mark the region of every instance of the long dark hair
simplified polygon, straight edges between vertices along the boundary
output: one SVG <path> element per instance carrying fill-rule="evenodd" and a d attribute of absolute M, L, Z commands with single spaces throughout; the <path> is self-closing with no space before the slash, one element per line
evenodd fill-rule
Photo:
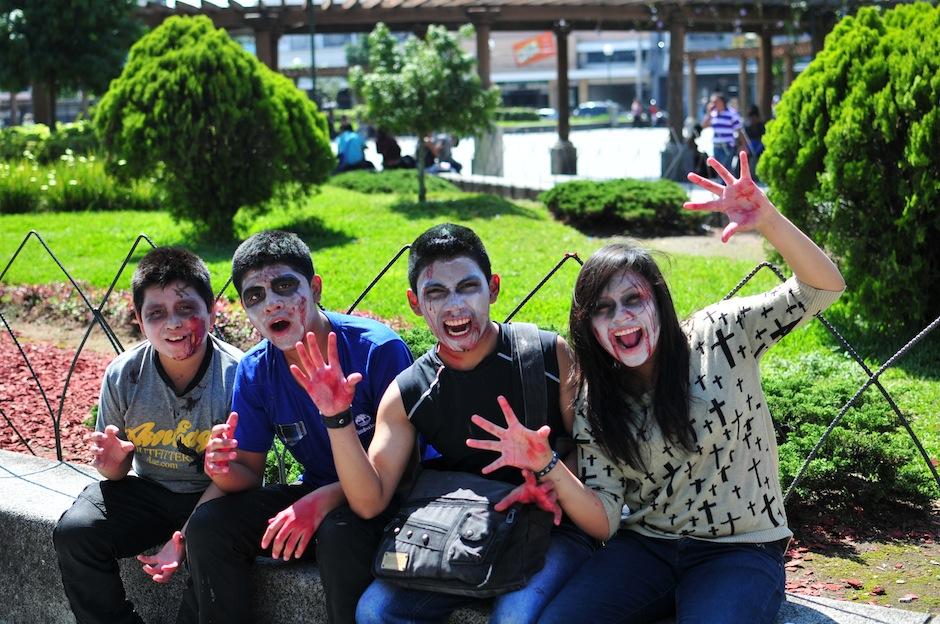
<path fill-rule="evenodd" d="M 626 241 L 605 246 L 593 254 L 581 269 L 576 282 L 569 320 L 571 341 L 577 362 L 575 377 L 578 386 L 588 388 L 586 414 L 596 440 L 608 455 L 637 469 L 645 468 L 638 438 L 643 423 L 623 399 L 625 395 L 637 398 L 645 389 L 653 390 L 653 412 L 664 438 L 689 450 L 693 448 L 694 435 L 689 418 L 689 373 L 690 349 L 679 322 L 672 299 L 660 270 L 648 251 Z M 611 278 L 629 270 L 648 280 L 653 292 L 661 326 L 652 375 L 652 388 L 645 388 L 638 375 L 615 360 L 596 339 L 592 327 L 592 317 L 598 300 Z"/>

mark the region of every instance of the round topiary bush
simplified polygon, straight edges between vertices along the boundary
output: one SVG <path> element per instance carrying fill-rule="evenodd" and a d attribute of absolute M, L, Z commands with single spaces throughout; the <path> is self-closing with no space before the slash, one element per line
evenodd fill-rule
<path fill-rule="evenodd" d="M 538 197 L 556 217 L 577 227 L 625 230 L 637 234 L 655 234 L 676 233 L 694 230 L 702 223 L 702 214 L 684 210 L 682 204 L 689 199 L 686 192 L 679 184 L 668 180 L 648 181 L 629 179 L 617 179 L 604 181 L 578 180 L 558 184 Z"/>
<path fill-rule="evenodd" d="M 271 71 L 203 16 L 190 18 L 172 17 L 134 44 L 121 77 L 114 80 L 97 108 L 94 124 L 111 163 L 121 163 L 120 171 L 135 177 L 159 173 L 169 199 L 168 208 L 174 217 L 190 220 L 206 233 L 218 239 L 232 238 L 232 217 L 242 205 L 257 205 L 271 197 L 278 183 L 294 181 L 305 185 L 324 181 L 336 164 L 328 142 L 326 122 L 313 103 L 286 78 Z"/>
<path fill-rule="evenodd" d="M 827 37 L 825 47 L 785 92 L 765 136 L 766 149 L 759 166 L 760 176 L 769 182 L 772 198 L 782 211 L 814 239 L 836 255 L 849 286 L 843 299 L 850 309 L 883 326 L 921 325 L 940 314 L 940 290 L 933 286 L 940 281 L 940 89 L 940 8 L 921 3 L 885 10 L 875 7 L 861 8 L 856 16 L 844 18 Z"/>

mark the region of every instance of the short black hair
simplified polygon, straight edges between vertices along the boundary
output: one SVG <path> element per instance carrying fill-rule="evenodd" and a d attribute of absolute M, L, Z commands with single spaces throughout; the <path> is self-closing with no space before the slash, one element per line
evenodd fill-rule
<path fill-rule="evenodd" d="M 276 230 L 270 230 L 255 234 L 240 244 L 233 255 L 232 264 L 232 281 L 239 295 L 241 295 L 243 278 L 247 271 L 277 264 L 284 264 L 301 274 L 309 282 L 315 274 L 309 248 L 297 235 L 291 232 Z"/>
<path fill-rule="evenodd" d="M 439 260 L 448 260 L 465 256 L 475 261 L 489 282 L 492 274 L 490 260 L 482 242 L 473 230 L 464 226 L 448 223 L 443 223 L 432 227 L 417 237 L 411 246 L 408 263 L 408 279 L 412 290 L 416 292 L 418 276 L 425 267 Z"/>
<path fill-rule="evenodd" d="M 195 289 L 200 298 L 205 302 L 207 310 L 212 313 L 214 300 L 208 268 L 198 256 L 188 250 L 177 247 L 157 247 L 150 251 L 139 261 L 131 280 L 132 294 L 135 310 L 141 314 L 146 289 L 155 286 L 163 288 L 174 282 L 180 281 Z"/>

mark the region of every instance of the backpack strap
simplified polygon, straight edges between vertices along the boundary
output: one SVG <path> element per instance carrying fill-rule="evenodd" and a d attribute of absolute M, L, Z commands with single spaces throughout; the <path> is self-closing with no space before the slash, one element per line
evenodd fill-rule
<path fill-rule="evenodd" d="M 515 376 L 514 383 L 518 389 L 521 385 L 521 395 L 523 399 L 523 413 L 519 414 L 519 406 L 513 406 L 522 423 L 529 429 L 537 429 L 547 423 L 547 385 L 545 377 L 545 365 L 538 327 L 530 323 L 516 322 L 502 326 L 511 331 L 512 360 L 519 374 Z"/>

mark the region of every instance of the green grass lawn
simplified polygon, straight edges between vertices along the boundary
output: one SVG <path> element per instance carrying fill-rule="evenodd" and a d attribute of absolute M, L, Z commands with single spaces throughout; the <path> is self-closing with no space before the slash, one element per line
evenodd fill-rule
<path fill-rule="evenodd" d="M 555 221 L 541 204 L 453 192 L 431 195 L 432 202 L 420 206 L 410 197 L 391 195 L 367 195 L 326 185 L 313 196 L 277 207 L 263 217 L 242 212 L 235 221 L 242 237 L 270 227 L 297 231 L 312 248 L 315 266 L 324 279 L 324 306 L 344 311 L 396 253 L 429 226 L 445 221 L 459 222 L 476 230 L 488 248 L 494 271 L 502 275 L 502 291 L 492 315 L 501 321 L 568 251 L 578 252 L 583 259 L 605 243 Z M 29 230 L 36 230 L 75 278 L 96 286 L 108 286 L 138 234 L 145 233 L 157 245 L 185 245 L 200 254 L 208 262 L 216 290 L 227 281 L 234 244 L 215 246 L 193 241 L 188 228 L 174 223 L 165 212 L 91 212 L 87 213 L 0 215 L 0 259 L 4 267 Z M 940 400 L 940 339 L 932 337 L 883 378 L 934 457 L 940 456 L 940 426 L 935 409 Z M 721 298 L 753 267 L 750 261 L 676 254 L 661 264 L 681 317 Z M 565 332 L 570 297 L 578 266 L 569 261 L 515 317 Z M 422 325 L 406 305 L 406 256 L 402 256 L 359 306 L 382 317 Z M 31 239 L 1 281 L 8 284 L 62 282 L 65 277 L 36 241 Z M 842 352 L 818 322 L 786 339 L 767 356 L 765 370 L 772 370 L 775 361 L 798 359 L 810 351 Z M 840 319 L 846 332 L 874 370 L 911 336 L 886 336 L 853 327 L 848 319 Z M 776 277 L 764 270 L 744 289 L 743 294 L 760 292 L 778 282 Z M 128 288 L 134 260 L 144 253 L 142 248 L 118 282 L 118 288 Z M 874 388 L 865 397 L 882 399 Z M 865 379 L 859 370 L 859 385 Z"/>
<path fill-rule="evenodd" d="M 476 230 L 487 246 L 494 270 L 502 275 L 502 291 L 493 316 L 502 320 L 568 250 L 585 258 L 605 242 L 554 221 L 542 205 L 532 202 L 511 203 L 501 198 L 454 193 L 437 195 L 426 206 L 394 195 L 367 195 L 328 186 L 312 197 L 280 207 L 261 217 L 241 213 L 236 221 L 243 236 L 268 228 L 286 228 L 297 232 L 310 244 L 317 270 L 324 278 L 324 305 L 333 309 L 346 309 L 397 251 L 429 226 L 445 221 L 459 222 Z M 207 261 L 217 290 L 228 278 L 234 245 L 211 246 L 192 240 L 187 227 L 175 224 L 166 213 L 140 212 L 89 213 L 0 215 L 0 259 L 5 264 L 31 229 L 36 230 L 75 279 L 97 286 L 108 286 L 138 235 L 144 233 L 157 245 L 183 245 L 193 249 Z M 752 266 L 747 262 L 676 255 L 664 267 L 681 315 L 723 296 Z M 560 329 L 566 325 L 570 296 L 578 266 L 570 260 L 517 317 Z M 386 317 L 412 319 L 406 300 L 406 256 L 402 257 L 359 306 Z M 43 283 L 65 281 L 62 272 L 35 239 L 30 239 L 3 279 L 4 283 Z M 117 287 L 128 288 L 131 270 L 126 269 Z M 767 276 L 759 280 L 761 288 L 773 283 Z M 139 258 L 148 247 L 145 242 L 133 259 Z"/>

